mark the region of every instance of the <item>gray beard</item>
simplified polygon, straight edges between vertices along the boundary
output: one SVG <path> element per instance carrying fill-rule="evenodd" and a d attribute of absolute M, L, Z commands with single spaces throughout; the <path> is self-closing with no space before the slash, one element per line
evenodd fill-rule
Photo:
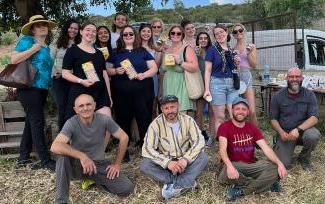
<path fill-rule="evenodd" d="M 297 85 L 292 85 L 291 83 L 287 82 L 288 89 L 292 92 L 294 93 L 298 93 L 300 90 L 302 86 L 302 82 L 301 82 Z"/>

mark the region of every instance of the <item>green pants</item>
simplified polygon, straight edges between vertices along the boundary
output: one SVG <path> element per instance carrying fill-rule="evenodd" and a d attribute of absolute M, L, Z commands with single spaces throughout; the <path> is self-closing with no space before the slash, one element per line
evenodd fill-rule
<path fill-rule="evenodd" d="M 226 170 L 226 166 L 224 165 L 218 177 L 220 183 L 229 185 L 234 184 L 242 188 L 245 195 L 253 193 L 257 193 L 266 191 L 270 190 L 271 187 L 274 182 L 278 181 L 279 178 L 277 170 L 277 165 L 274 164 L 267 161 L 258 161 L 250 164 L 241 162 L 232 162 L 233 165 L 237 170 L 239 174 L 239 179 L 229 179 Z"/>

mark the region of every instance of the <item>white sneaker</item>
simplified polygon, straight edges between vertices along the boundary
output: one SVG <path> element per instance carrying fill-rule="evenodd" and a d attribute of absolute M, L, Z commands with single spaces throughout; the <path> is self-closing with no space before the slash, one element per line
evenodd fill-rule
<path fill-rule="evenodd" d="M 212 148 L 215 144 L 215 138 L 213 137 L 209 137 L 208 141 L 206 143 L 205 147 L 208 148 Z"/>
<path fill-rule="evenodd" d="M 163 188 L 162 189 L 162 197 L 165 199 L 169 199 L 174 197 L 178 197 L 180 196 L 183 189 L 183 188 L 176 189 L 174 188 L 174 184 L 164 184 Z"/>

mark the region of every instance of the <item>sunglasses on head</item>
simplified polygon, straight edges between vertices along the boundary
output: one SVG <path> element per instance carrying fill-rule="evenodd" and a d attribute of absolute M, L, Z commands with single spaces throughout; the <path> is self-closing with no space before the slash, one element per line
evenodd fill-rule
<path fill-rule="evenodd" d="M 180 32 L 175 32 L 174 31 L 170 32 L 171 35 L 175 35 L 180 36 L 183 34 Z"/>
<path fill-rule="evenodd" d="M 155 29 L 157 28 L 160 29 L 162 27 L 160 26 L 152 26 L 152 28 L 156 28 Z"/>
<path fill-rule="evenodd" d="M 234 29 L 232 33 L 235 35 L 239 33 L 243 33 L 244 29 L 240 28 L 242 29 L 235 30 Z"/>
<path fill-rule="evenodd" d="M 125 32 L 124 34 L 123 32 L 123 37 L 132 36 L 130 37 L 134 36 L 134 33 L 133 32 Z"/>

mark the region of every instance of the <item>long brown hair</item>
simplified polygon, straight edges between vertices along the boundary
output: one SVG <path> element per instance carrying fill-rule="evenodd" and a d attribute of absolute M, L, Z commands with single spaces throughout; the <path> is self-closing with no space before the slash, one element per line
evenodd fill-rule
<path fill-rule="evenodd" d="M 125 43 L 123 39 L 123 34 L 126 28 L 128 28 L 132 29 L 133 33 L 134 33 L 134 37 L 133 48 L 135 50 L 144 49 L 139 41 L 138 37 L 138 33 L 136 31 L 132 26 L 129 25 L 125 27 L 121 30 L 120 35 L 120 36 L 117 41 L 117 52 L 119 52 L 124 51 L 126 47 Z"/>
<path fill-rule="evenodd" d="M 152 28 L 150 24 L 141 24 L 139 28 L 139 40 L 142 47 L 142 43 L 141 32 L 144 28 L 149 28 L 151 31 L 151 36 L 148 41 L 148 47 L 151 49 L 156 49 L 155 44 L 154 46 L 153 35 Z"/>

